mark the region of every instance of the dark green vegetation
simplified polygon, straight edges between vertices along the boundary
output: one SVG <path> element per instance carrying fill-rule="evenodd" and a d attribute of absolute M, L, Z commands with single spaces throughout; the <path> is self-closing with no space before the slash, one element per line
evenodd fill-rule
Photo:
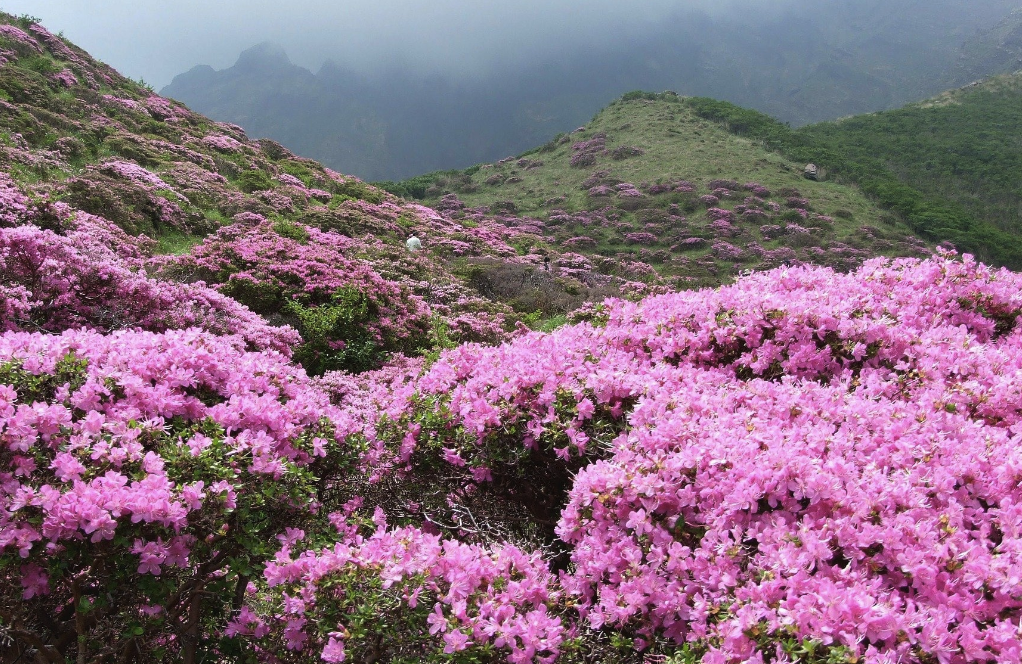
<path fill-rule="evenodd" d="M 935 214 L 944 214 L 932 232 L 939 237 L 948 225 L 966 235 L 958 240 L 963 246 L 978 247 L 996 237 L 996 242 L 1010 244 L 990 257 L 1019 266 L 1017 238 L 1022 232 L 1022 73 L 993 78 L 901 109 L 807 127 L 799 133 L 826 145 L 851 163 L 871 166 L 879 161 L 885 168 L 883 172 L 921 194 L 911 202 L 891 201 L 906 206 L 906 215 L 913 215 L 913 206 L 937 207 L 939 201 L 949 201 Z M 1011 236 L 998 237 L 983 228 L 983 224 L 995 226 Z M 969 233 L 976 234 L 975 241 L 968 237 Z"/>
<path fill-rule="evenodd" d="M 1005 16 L 1019 5 L 1013 0 L 862 0 L 842 2 L 787 0 L 747 12 L 683 10 L 638 34 L 608 27 L 599 38 L 544 58 L 465 79 L 400 70 L 368 76 L 331 61 L 315 72 L 294 65 L 280 48 L 264 45 L 244 53 L 233 67 L 219 71 L 203 65 L 180 75 L 162 92 L 215 119 L 239 123 L 253 136 L 266 136 L 338 170 L 368 179 L 401 179 L 432 170 L 462 167 L 519 153 L 561 131 L 571 131 L 619 95 L 636 88 L 712 97 L 754 108 L 796 125 L 896 107 L 1004 70 L 1011 60 L 1012 28 Z"/>
<path fill-rule="evenodd" d="M 831 178 L 854 182 L 882 206 L 903 218 L 915 231 L 930 241 L 947 241 L 988 261 L 1016 268 L 1022 266 L 1022 244 L 1018 238 L 1022 227 L 1022 95 L 1022 74 L 996 77 L 901 109 L 854 117 L 795 130 L 760 113 L 710 99 L 686 100 L 700 116 L 717 122 L 733 133 L 753 138 L 793 159 L 814 162 L 825 168 Z"/>

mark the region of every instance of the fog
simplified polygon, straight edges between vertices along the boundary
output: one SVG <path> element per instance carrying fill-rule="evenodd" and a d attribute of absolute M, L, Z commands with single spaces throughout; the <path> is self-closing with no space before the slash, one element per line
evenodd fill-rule
<path fill-rule="evenodd" d="M 739 18 L 778 12 L 798 0 L 646 0 L 640 3 L 615 0 L 517 0 L 513 3 L 472 0 L 295 0 L 285 3 L 272 0 L 2 0 L 0 8 L 12 14 L 30 14 L 128 76 L 142 78 L 159 89 L 177 74 L 201 63 L 220 68 L 232 65 L 240 52 L 258 42 L 271 41 L 281 45 L 295 63 L 316 71 L 327 59 L 363 73 L 394 67 L 420 72 L 453 75 L 483 75 L 497 68 L 522 66 L 556 57 L 559 52 L 575 51 L 638 35 L 658 22 L 694 11 Z"/>

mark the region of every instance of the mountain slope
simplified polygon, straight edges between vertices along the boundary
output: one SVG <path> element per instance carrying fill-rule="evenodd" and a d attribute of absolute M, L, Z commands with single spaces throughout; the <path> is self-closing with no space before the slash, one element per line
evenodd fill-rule
<path fill-rule="evenodd" d="M 311 373 L 375 367 L 391 352 L 422 354 L 438 343 L 503 338 L 513 324 L 508 307 L 482 298 L 449 267 L 454 250 L 518 263 L 517 251 L 507 243 L 520 233 L 485 221 L 470 229 L 294 154 L 273 141 L 249 141 L 240 127 L 214 122 L 137 85 L 36 24 L 7 17 L 0 27 L 0 160 L 6 172 L 2 176 L 4 223 L 21 234 L 3 272 L 12 302 L 4 313 L 3 328 L 60 330 L 77 325 L 112 330 L 139 327 L 156 331 L 195 326 L 222 334 L 232 329 L 254 348 L 273 348 L 299 359 Z M 432 238 L 428 250 L 410 257 L 403 242 L 411 232 Z M 68 272 L 46 272 L 52 260 Z M 97 292 L 79 294 L 68 283 Z M 279 54 L 263 52 L 263 61 Z"/>
<path fill-rule="evenodd" d="M 1022 139 L 1022 77 L 1022 72 L 991 78 L 900 109 L 806 127 L 801 133 L 832 146 L 854 160 L 878 159 L 902 182 L 932 199 L 951 201 L 972 216 L 1018 237 L 1022 231 Z"/>
<path fill-rule="evenodd" d="M 950 78 L 947 87 L 955 87 L 993 75 L 1010 73 L 1022 69 L 1022 9 L 1016 9 L 1000 23 L 966 40 L 962 47 L 958 60 L 949 73 Z"/>
<path fill-rule="evenodd" d="M 481 78 L 450 78 L 399 69 L 361 76 L 329 62 L 317 73 L 296 67 L 279 56 L 255 68 L 249 52 L 233 67 L 216 72 L 206 67 L 181 74 L 161 92 L 217 119 L 242 124 L 251 134 L 271 137 L 299 153 L 368 179 L 399 179 L 438 169 L 458 168 L 519 153 L 561 131 L 570 131 L 628 89 L 667 90 L 728 100 L 797 125 L 898 106 L 975 79 L 946 79 L 962 59 L 961 44 L 976 38 L 976 30 L 991 30 L 1016 4 L 1008 0 L 984 0 L 964 4 L 957 0 L 891 0 L 848 3 L 790 0 L 773 8 L 713 16 L 682 10 L 637 36 L 609 34 L 578 49 L 515 68 L 498 68 Z M 987 75 L 983 59 L 967 59 Z"/>
<path fill-rule="evenodd" d="M 441 208 L 452 204 L 451 194 L 470 209 L 518 213 L 518 224 L 541 223 L 545 229 L 544 239 L 554 248 L 649 263 L 662 273 L 679 277 L 679 283 L 710 283 L 742 270 L 797 260 L 847 267 L 869 255 L 914 255 L 922 246 L 905 225 L 876 206 L 855 187 L 829 181 L 808 181 L 803 174 L 805 162 L 796 163 L 699 117 L 688 100 L 669 94 L 630 94 L 605 109 L 581 130 L 562 136 L 529 153 L 459 172 L 441 172 L 382 186 Z"/>

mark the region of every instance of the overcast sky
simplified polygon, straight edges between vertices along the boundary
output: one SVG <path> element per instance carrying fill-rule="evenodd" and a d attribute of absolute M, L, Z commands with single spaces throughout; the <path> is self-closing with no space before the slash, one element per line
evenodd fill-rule
<path fill-rule="evenodd" d="M 721 11 L 723 7 L 778 4 L 778 0 L 504 0 L 292 0 L 284 3 L 279 0 L 0 0 L 0 8 L 14 14 L 29 14 L 42 18 L 44 25 L 54 32 L 62 31 L 72 41 L 126 75 L 144 79 L 159 89 L 176 75 L 202 63 L 220 69 L 232 65 L 241 51 L 264 40 L 281 44 L 295 63 L 316 71 L 327 58 L 363 71 L 382 64 L 406 64 L 435 71 L 451 72 L 481 70 L 496 62 L 510 63 L 633 31 L 683 9 L 700 8 Z"/>

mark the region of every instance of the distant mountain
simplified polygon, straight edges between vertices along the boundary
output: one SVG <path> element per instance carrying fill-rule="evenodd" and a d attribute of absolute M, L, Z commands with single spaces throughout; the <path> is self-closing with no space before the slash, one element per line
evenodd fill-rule
<path fill-rule="evenodd" d="M 960 85 L 991 75 L 1011 73 L 1022 69 L 1022 7 L 992 28 L 980 32 L 963 45 L 959 59 L 951 73 L 949 88 Z"/>
<path fill-rule="evenodd" d="M 368 179 L 398 179 L 433 170 L 462 167 L 524 151 L 558 132 L 576 128 L 613 99 L 632 89 L 674 90 L 682 94 L 714 97 L 759 110 L 796 125 L 895 107 L 967 82 L 986 67 L 1002 67 L 1000 60 L 968 55 L 999 34 L 997 26 L 1018 3 L 1008 0 L 983 0 L 966 4 L 956 0 L 908 0 L 835 3 L 796 0 L 784 10 L 725 19 L 680 12 L 639 38 L 607 39 L 587 49 L 521 68 L 497 71 L 487 78 L 458 80 L 393 71 L 369 79 L 333 62 L 314 73 L 292 64 L 280 49 L 264 44 L 244 53 L 235 66 L 221 71 L 200 66 L 175 78 L 162 92 L 216 119 L 238 123 L 254 135 L 271 137 L 299 153 Z"/>

